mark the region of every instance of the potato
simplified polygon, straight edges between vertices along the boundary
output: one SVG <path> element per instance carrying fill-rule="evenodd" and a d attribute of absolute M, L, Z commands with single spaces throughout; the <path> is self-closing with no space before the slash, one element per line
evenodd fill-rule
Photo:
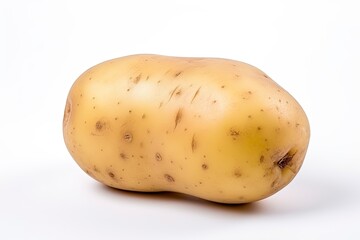
<path fill-rule="evenodd" d="M 268 197 L 286 186 L 297 174 L 304 160 L 310 137 L 310 129 L 306 115 L 296 100 L 286 91 L 257 68 L 242 62 L 216 58 L 186 58 L 144 54 L 122 57 L 101 63 L 91 68 L 81 75 L 72 86 L 68 96 L 64 114 L 63 127 L 64 140 L 69 151 L 79 166 L 89 175 L 103 184 L 119 189 L 146 192 L 170 191 L 187 194 L 211 201 L 222 203 L 244 203 L 256 201 Z"/>

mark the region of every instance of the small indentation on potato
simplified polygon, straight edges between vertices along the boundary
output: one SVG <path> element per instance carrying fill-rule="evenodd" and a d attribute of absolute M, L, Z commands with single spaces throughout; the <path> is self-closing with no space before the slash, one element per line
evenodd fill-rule
<path fill-rule="evenodd" d="M 157 152 L 155 155 L 156 162 L 157 161 L 161 161 L 162 159 L 162 158 L 161 154 Z"/>
<path fill-rule="evenodd" d="M 265 156 L 261 155 L 259 160 L 261 164 L 262 163 L 264 162 L 264 157 Z"/>
<path fill-rule="evenodd" d="M 200 91 L 201 87 L 199 87 L 195 93 L 192 98 L 191 103 L 193 103 L 193 102 L 198 95 Z"/>
<path fill-rule="evenodd" d="M 141 118 L 144 119 L 146 118 L 145 112 L 144 115 L 143 113 Z"/>
<path fill-rule="evenodd" d="M 178 90 L 179 86 L 179 85 L 175 87 L 170 93 L 170 95 L 168 101 L 169 102 L 177 90 Z"/>
<path fill-rule="evenodd" d="M 114 173 L 110 171 L 109 173 L 108 171 L 108 175 L 112 178 L 115 178 L 115 174 Z"/>
<path fill-rule="evenodd" d="M 175 180 L 172 176 L 168 174 L 164 174 L 164 178 L 169 182 L 171 183 L 176 181 Z"/>
<path fill-rule="evenodd" d="M 205 170 L 209 169 L 208 168 L 208 165 L 204 163 L 202 165 L 202 169 Z"/>
<path fill-rule="evenodd" d="M 132 134 L 129 132 L 125 132 L 123 136 L 124 141 L 129 143 L 132 142 L 133 138 Z"/>
<path fill-rule="evenodd" d="M 176 114 L 175 119 L 175 123 L 174 130 L 175 130 L 177 126 L 180 122 L 182 119 L 183 114 L 182 109 L 183 108 L 179 108 Z"/>
<path fill-rule="evenodd" d="M 277 166 L 281 169 L 283 169 L 291 163 L 291 161 L 296 153 L 296 150 L 295 152 L 291 150 L 285 154 L 281 159 L 276 162 Z"/>
<path fill-rule="evenodd" d="M 197 147 L 197 143 L 195 139 L 195 134 L 193 134 L 192 140 L 191 143 L 191 147 L 193 153 L 195 151 Z"/>

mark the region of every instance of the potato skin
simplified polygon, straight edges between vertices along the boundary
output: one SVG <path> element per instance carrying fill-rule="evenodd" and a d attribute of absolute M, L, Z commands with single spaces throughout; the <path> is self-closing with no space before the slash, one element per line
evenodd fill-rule
<path fill-rule="evenodd" d="M 164 191 L 174 191 L 221 203 L 244 203 L 256 201 L 272 195 L 288 184 L 298 172 L 303 162 L 309 142 L 310 134 L 309 122 L 304 111 L 292 96 L 260 70 L 243 62 L 216 58 L 188 58 L 144 54 L 122 57 L 101 63 L 84 72 L 74 83 L 68 95 L 64 114 L 63 127 L 64 140 L 70 153 L 79 166 L 93 178 L 109 186 L 120 189 L 145 192 Z"/>

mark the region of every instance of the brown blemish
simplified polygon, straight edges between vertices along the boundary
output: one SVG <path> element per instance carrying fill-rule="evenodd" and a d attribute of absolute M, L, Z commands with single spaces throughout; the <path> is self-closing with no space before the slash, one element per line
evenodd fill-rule
<path fill-rule="evenodd" d="M 181 73 L 182 75 L 182 71 L 180 71 L 174 74 L 176 75 L 173 76 L 178 77 Z"/>
<path fill-rule="evenodd" d="M 170 93 L 170 98 L 169 96 L 168 102 L 169 102 L 177 90 L 178 90 L 179 86 L 176 86 Z"/>
<path fill-rule="evenodd" d="M 191 101 L 191 104 L 194 100 L 198 95 L 201 88 L 200 86 L 195 93 Z"/>
<path fill-rule="evenodd" d="M 222 89 L 225 88 L 225 85 L 222 85 L 221 87 Z"/>
<path fill-rule="evenodd" d="M 175 94 L 176 96 L 180 96 L 182 94 L 182 90 L 180 89 L 178 89 Z"/>
<path fill-rule="evenodd" d="M 136 76 L 133 82 L 136 84 L 141 80 L 141 73 L 137 76 Z"/>
<path fill-rule="evenodd" d="M 174 130 L 175 130 L 177 126 L 180 122 L 181 121 L 183 116 L 182 109 L 183 108 L 179 108 L 176 114 L 175 119 L 175 125 Z"/>
<path fill-rule="evenodd" d="M 161 154 L 157 152 L 155 155 L 156 162 L 157 161 L 161 161 L 162 159 L 162 158 Z"/>
<path fill-rule="evenodd" d="M 115 174 L 112 172 L 108 172 L 108 174 L 111 178 L 115 178 Z"/>
<path fill-rule="evenodd" d="M 172 176 L 168 174 L 164 174 L 165 179 L 169 182 L 175 182 L 175 180 Z"/>
<path fill-rule="evenodd" d="M 232 136 L 233 140 L 236 140 L 240 135 L 240 131 L 234 129 L 230 129 L 229 133 L 230 131 L 230 136 Z"/>
<path fill-rule="evenodd" d="M 195 151 L 197 147 L 197 143 L 195 139 L 195 134 L 193 134 L 192 140 L 191 143 L 191 147 L 193 153 Z"/>
<path fill-rule="evenodd" d="M 132 142 L 133 138 L 132 134 L 129 132 L 125 132 L 127 133 L 124 133 L 123 137 L 124 141 L 129 142 L 129 143 Z"/>
<path fill-rule="evenodd" d="M 94 165 L 93 168 L 94 171 L 96 172 L 100 172 L 96 165 Z"/>
<path fill-rule="evenodd" d="M 163 102 L 160 102 L 159 107 L 157 108 L 161 108 L 163 104 Z"/>
<path fill-rule="evenodd" d="M 144 119 L 146 118 L 146 115 L 144 113 L 141 118 Z"/>
<path fill-rule="evenodd" d="M 242 176 L 242 172 L 241 174 L 240 169 L 239 171 L 238 169 L 234 171 L 234 175 L 236 178 L 240 178 Z"/>
<path fill-rule="evenodd" d="M 120 153 L 120 157 L 124 160 L 128 159 L 127 155 L 124 153 Z"/>
<path fill-rule="evenodd" d="M 203 170 L 207 170 L 208 169 L 208 165 L 204 163 L 203 165 L 202 163 L 202 168 Z"/>
<path fill-rule="evenodd" d="M 291 161 L 296 153 L 297 152 L 293 153 L 289 152 L 291 151 L 288 152 L 276 163 L 277 165 L 280 169 L 284 169 L 287 165 L 289 165 Z"/>
<path fill-rule="evenodd" d="M 264 162 L 264 157 L 265 156 L 261 155 L 259 160 L 261 164 L 262 163 Z"/>
<path fill-rule="evenodd" d="M 262 130 L 262 127 L 258 126 L 257 129 L 258 131 Z"/>
<path fill-rule="evenodd" d="M 100 121 L 100 120 L 96 122 L 95 127 L 97 131 L 101 131 L 105 129 L 106 123 L 104 121 Z"/>
<path fill-rule="evenodd" d="M 263 74 L 264 77 L 268 79 L 269 79 L 269 76 L 265 74 Z"/>

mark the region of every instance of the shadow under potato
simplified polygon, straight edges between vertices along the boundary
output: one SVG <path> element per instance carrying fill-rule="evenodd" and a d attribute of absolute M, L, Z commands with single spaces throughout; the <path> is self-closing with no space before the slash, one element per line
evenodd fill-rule
<path fill-rule="evenodd" d="M 98 184 L 99 188 L 103 191 L 105 191 L 110 194 L 113 194 L 119 196 L 120 194 L 122 198 L 129 198 L 129 200 L 143 200 L 145 199 L 151 202 L 172 203 L 178 203 L 188 205 L 196 205 L 202 207 L 212 208 L 220 210 L 239 213 L 239 212 L 251 214 L 251 213 L 260 212 L 261 208 L 258 202 L 238 204 L 229 204 L 213 202 L 189 195 L 181 193 L 171 192 L 140 192 L 117 189 L 103 184 Z"/>

